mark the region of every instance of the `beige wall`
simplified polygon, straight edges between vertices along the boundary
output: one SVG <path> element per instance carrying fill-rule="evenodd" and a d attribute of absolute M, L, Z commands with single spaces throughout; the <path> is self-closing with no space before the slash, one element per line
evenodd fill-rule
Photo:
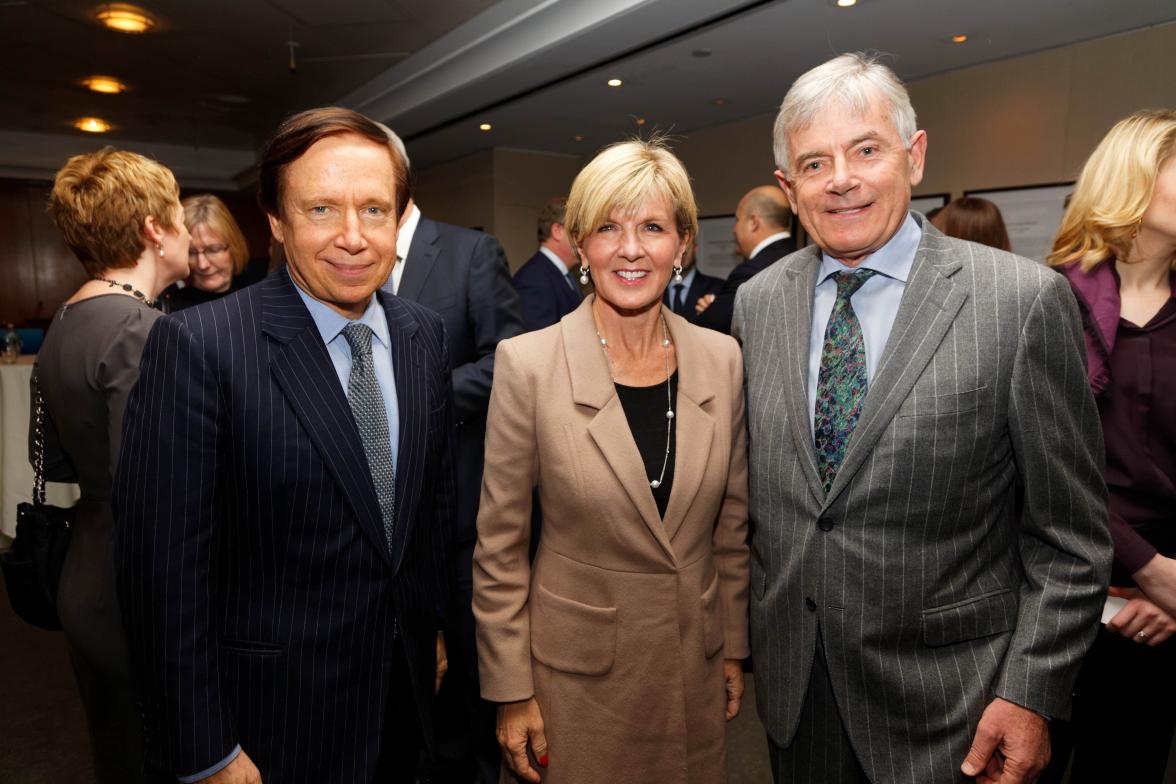
<path fill-rule="evenodd" d="M 480 228 L 496 236 L 503 245 L 513 271 L 527 261 L 536 250 L 536 224 L 540 209 L 549 198 L 566 194 L 581 165 L 580 157 L 575 156 L 502 148 L 496 148 L 416 172 L 416 199 L 423 212 L 433 219 L 461 226 Z"/>
<path fill-rule="evenodd" d="M 915 81 L 908 85 L 921 127 L 928 132 L 929 150 L 925 178 L 915 193 L 947 192 L 959 197 L 965 190 L 1049 183 L 1075 179 L 1093 147 L 1117 120 L 1142 107 L 1176 107 L 1176 23 L 973 67 Z M 772 181 L 771 128 L 775 115 L 771 113 L 693 132 L 677 149 L 691 173 L 702 214 L 731 213 L 740 196 L 752 187 Z"/>

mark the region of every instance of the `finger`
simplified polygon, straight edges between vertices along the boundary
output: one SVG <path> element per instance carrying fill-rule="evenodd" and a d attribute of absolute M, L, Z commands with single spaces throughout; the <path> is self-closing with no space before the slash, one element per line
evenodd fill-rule
<path fill-rule="evenodd" d="M 982 719 L 969 751 L 960 769 L 967 775 L 974 777 L 978 775 L 987 768 L 1000 739 L 996 733 L 989 729 Z"/>
<path fill-rule="evenodd" d="M 1135 618 L 1138 612 L 1138 605 L 1129 603 L 1106 623 L 1106 627 L 1110 630 L 1115 632 L 1122 633 L 1122 629 L 1132 622 Z"/>
<path fill-rule="evenodd" d="M 548 764 L 548 746 L 543 723 L 540 722 L 531 728 L 531 749 L 539 765 L 546 768 Z"/>
<path fill-rule="evenodd" d="M 537 784 L 541 781 L 538 773 L 532 768 L 527 757 L 525 741 L 520 744 L 512 744 L 509 750 L 508 758 L 510 765 L 514 772 L 525 780 Z"/>
<path fill-rule="evenodd" d="M 1163 628 L 1150 636 L 1146 643 L 1150 647 L 1156 646 L 1162 643 L 1171 637 L 1173 633 L 1173 630 L 1169 628 Z"/>
<path fill-rule="evenodd" d="M 727 702 L 726 713 L 726 720 L 729 721 L 737 716 L 741 707 L 741 697 L 729 697 Z"/>

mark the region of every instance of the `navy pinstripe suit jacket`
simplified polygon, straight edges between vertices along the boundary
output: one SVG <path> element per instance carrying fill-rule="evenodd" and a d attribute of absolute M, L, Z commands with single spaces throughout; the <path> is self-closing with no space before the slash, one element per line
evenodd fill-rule
<path fill-rule="evenodd" d="M 394 543 L 389 551 L 358 430 L 321 336 L 283 267 L 252 288 L 159 320 L 145 345 L 139 382 L 128 403 L 116 487 L 120 600 L 139 675 L 150 769 L 184 776 L 217 763 L 239 742 L 267 781 L 370 782 L 377 762 L 394 645 L 403 644 L 427 738 L 434 672 L 434 640 L 447 587 L 446 554 L 453 510 L 451 383 L 444 328 L 438 315 L 405 300 L 379 294 L 389 324 L 400 419 Z"/>

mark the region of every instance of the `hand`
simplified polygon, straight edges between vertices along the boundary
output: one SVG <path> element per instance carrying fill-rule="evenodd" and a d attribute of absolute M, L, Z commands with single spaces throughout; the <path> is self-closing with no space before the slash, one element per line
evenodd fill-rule
<path fill-rule="evenodd" d="M 443 632 L 439 631 L 437 635 L 436 648 L 436 660 L 435 687 L 434 691 L 435 695 L 438 693 L 443 679 L 448 669 L 448 664 L 446 647 Z"/>
<path fill-rule="evenodd" d="M 961 767 L 964 774 L 976 778 L 978 784 L 1030 784 L 1036 780 L 1049 761 L 1050 743 L 1047 722 L 1041 715 L 998 697 L 987 706 L 979 722 L 971 748 Z"/>
<path fill-rule="evenodd" d="M 211 776 L 201 780 L 198 784 L 263 784 L 259 771 L 242 748 L 234 759 L 225 767 Z"/>
<path fill-rule="evenodd" d="M 696 315 L 700 314 L 706 310 L 715 300 L 715 294 L 711 293 L 702 296 L 696 301 L 695 308 Z"/>
<path fill-rule="evenodd" d="M 1176 560 L 1157 554 L 1143 567 L 1133 574 L 1133 578 L 1147 598 L 1169 616 L 1176 617 Z"/>
<path fill-rule="evenodd" d="M 539 707 L 535 699 L 531 698 L 524 701 L 499 704 L 497 712 L 496 736 L 503 751 L 504 757 L 512 771 L 527 781 L 536 784 L 540 781 L 540 775 L 531 767 L 527 753 L 528 740 L 531 751 L 541 767 L 546 767 L 548 763 L 547 746 L 543 721 Z"/>
<path fill-rule="evenodd" d="M 1106 623 L 1106 628 L 1138 643 L 1156 646 L 1168 639 L 1176 630 L 1176 620 L 1148 598 L 1144 593 L 1137 589 L 1112 587 L 1108 590 L 1111 595 L 1129 600 L 1127 605 Z M 1140 632 L 1146 636 L 1140 637 Z"/>
<path fill-rule="evenodd" d="M 727 659 L 724 662 L 724 675 L 726 690 L 726 720 L 730 721 L 738 715 L 741 705 L 741 701 L 745 688 L 744 677 L 741 660 Z"/>

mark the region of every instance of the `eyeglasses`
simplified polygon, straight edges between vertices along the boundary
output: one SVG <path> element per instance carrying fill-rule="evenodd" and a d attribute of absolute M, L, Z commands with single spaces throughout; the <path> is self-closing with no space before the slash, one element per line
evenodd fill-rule
<path fill-rule="evenodd" d="M 228 246 L 223 244 L 218 245 L 212 245 L 202 249 L 197 248 L 190 246 L 188 253 L 190 259 L 196 259 L 202 253 L 207 257 L 218 256 L 228 250 Z"/>

